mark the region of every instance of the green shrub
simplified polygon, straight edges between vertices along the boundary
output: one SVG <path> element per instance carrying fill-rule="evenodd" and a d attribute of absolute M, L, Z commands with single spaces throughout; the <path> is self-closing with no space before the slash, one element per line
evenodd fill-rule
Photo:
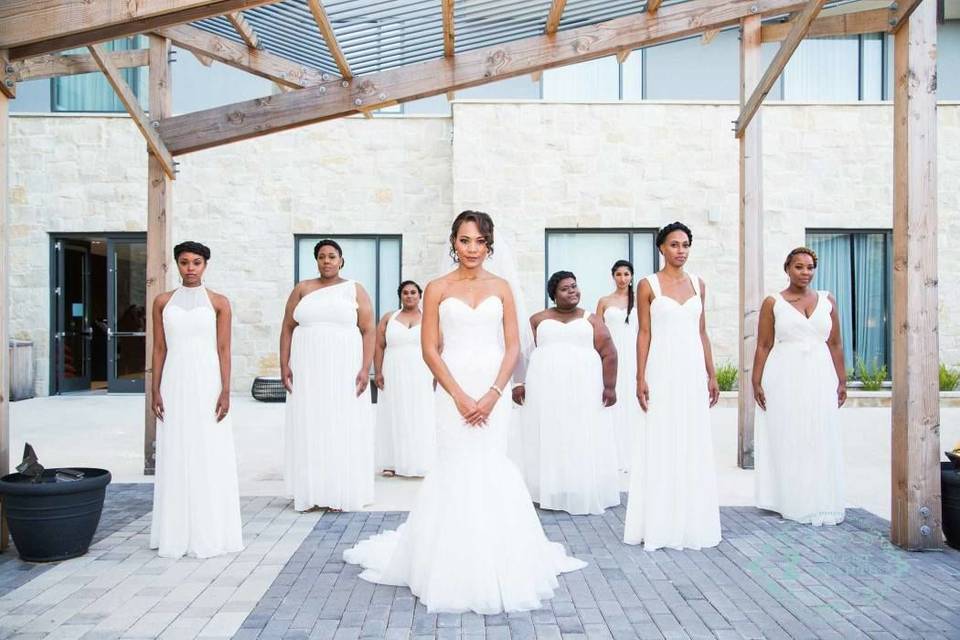
<path fill-rule="evenodd" d="M 738 368 L 734 365 L 730 363 L 725 363 L 716 368 L 716 374 L 718 385 L 721 391 L 730 391 L 735 390 L 738 373 Z"/>
<path fill-rule="evenodd" d="M 939 367 L 939 391 L 951 391 L 955 390 L 960 382 L 960 369 L 948 367 L 945 363 L 941 363 Z"/>
<path fill-rule="evenodd" d="M 888 377 L 888 371 L 886 365 L 878 364 L 875 360 L 868 365 L 863 359 L 857 358 L 855 370 L 855 376 L 862 384 L 862 388 L 867 391 L 873 391 L 880 390 Z"/>

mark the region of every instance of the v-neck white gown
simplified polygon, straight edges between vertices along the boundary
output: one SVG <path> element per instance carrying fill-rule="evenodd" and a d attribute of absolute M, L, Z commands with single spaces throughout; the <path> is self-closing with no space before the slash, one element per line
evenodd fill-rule
<path fill-rule="evenodd" d="M 827 343 L 832 326 L 831 305 L 827 292 L 818 291 L 818 304 L 809 318 L 778 294 L 774 297 L 775 344 L 769 355 L 763 372 L 762 383 L 766 398 L 766 411 L 757 408 L 755 421 L 756 471 L 755 477 L 757 506 L 780 513 L 784 518 L 813 525 L 838 524 L 844 520 L 844 503 L 841 435 L 837 394 L 838 380 Z"/>
<path fill-rule="evenodd" d="M 637 445 L 625 523 L 624 541 L 631 544 L 643 543 L 645 551 L 665 547 L 676 549 L 698 549 L 718 545 L 721 539 L 721 532 L 706 371 L 700 331 L 702 305 L 697 275 L 689 275 L 694 295 L 681 303 L 662 294 L 658 278 L 655 272 L 647 277 L 655 297 L 651 304 L 651 343 L 646 365 L 645 378 L 649 388 L 649 402 L 642 444 Z"/>

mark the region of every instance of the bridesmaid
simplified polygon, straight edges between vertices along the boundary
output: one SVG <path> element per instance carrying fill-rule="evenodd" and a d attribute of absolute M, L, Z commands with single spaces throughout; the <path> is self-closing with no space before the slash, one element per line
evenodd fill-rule
<path fill-rule="evenodd" d="M 231 309 L 227 297 L 205 289 L 202 280 L 210 255 L 209 248 L 197 242 L 183 242 L 173 249 L 182 282 L 181 288 L 158 295 L 153 304 L 152 408 L 157 418 L 156 470 L 150 544 L 163 557 L 178 558 L 184 555 L 204 558 L 243 550 L 237 470 L 231 422 L 228 416 L 230 405 L 230 381 Z"/>
<path fill-rule="evenodd" d="M 419 307 L 423 291 L 416 282 L 407 280 L 397 288 L 402 308 L 384 315 L 378 326 L 376 348 L 374 357 L 375 383 L 380 391 L 377 408 L 377 438 L 378 466 L 385 476 L 425 476 L 433 465 L 436 447 L 433 376 L 423 360 L 420 345 L 422 314 Z"/>
<path fill-rule="evenodd" d="M 839 410 L 846 400 L 846 376 L 839 318 L 834 298 L 830 293 L 809 288 L 817 267 L 817 256 L 811 249 L 800 246 L 789 253 L 783 266 L 789 278 L 789 286 L 775 296 L 766 297 L 761 308 L 752 382 L 758 409 L 756 413 L 756 497 L 758 507 L 780 513 L 783 518 L 817 526 L 839 524 L 844 520 L 843 476 Z"/>
<path fill-rule="evenodd" d="M 368 392 L 369 374 L 374 351 L 375 329 L 371 300 L 361 284 L 340 277 L 344 261 L 341 248 L 334 240 L 324 239 L 316 244 L 314 251 L 320 277 L 298 283 L 288 298 L 280 336 L 280 365 L 283 384 L 289 394 L 286 405 L 286 473 L 287 493 L 293 496 L 295 510 L 304 511 L 319 507 L 332 511 L 357 510 L 372 502 L 374 497 L 374 453 L 372 408 Z"/>
<path fill-rule="evenodd" d="M 539 434 L 539 466 L 531 483 L 541 508 L 566 511 L 572 514 L 602 514 L 606 508 L 620 505 L 619 479 L 614 459 L 615 439 L 609 413 L 603 410 L 616 404 L 617 354 L 607 329 L 598 317 L 578 307 L 580 295 L 575 274 L 559 270 L 547 282 L 547 293 L 556 306 L 533 315 L 530 320 L 538 344 L 531 357 L 526 380 L 528 407 L 534 432 Z"/>
<path fill-rule="evenodd" d="M 636 345 L 638 326 L 633 279 L 634 269 L 632 263 L 626 260 L 617 260 L 610 270 L 617 289 L 598 301 L 596 315 L 604 321 L 614 342 L 618 358 L 617 391 L 618 402 L 609 410 L 616 435 L 618 467 L 621 472 L 629 472 L 640 420 L 640 408 L 636 398 Z"/>
<path fill-rule="evenodd" d="M 700 278 L 684 271 L 692 240 L 692 233 L 686 225 L 675 221 L 658 231 L 657 245 L 664 259 L 664 268 L 641 281 L 638 291 L 637 395 L 646 419 L 643 442 L 635 448 L 634 468 L 639 472 L 631 474 L 630 494 L 626 516 L 624 542 L 643 545 L 647 551 L 665 547 L 676 549 L 713 547 L 721 541 L 721 532 L 709 410 L 717 402 L 719 395 L 704 312 L 706 287 Z"/>

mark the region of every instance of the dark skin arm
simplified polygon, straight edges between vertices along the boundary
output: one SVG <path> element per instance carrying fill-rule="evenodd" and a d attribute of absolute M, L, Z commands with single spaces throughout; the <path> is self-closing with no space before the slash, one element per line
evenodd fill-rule
<path fill-rule="evenodd" d="M 210 292 L 211 302 L 216 313 L 217 321 L 217 348 L 220 368 L 221 382 L 221 391 L 216 404 L 215 411 L 218 422 L 222 421 L 229 411 L 230 403 L 231 357 L 231 333 L 232 313 L 229 301 L 225 296 Z"/>
<path fill-rule="evenodd" d="M 358 318 L 357 325 L 362 337 L 363 349 L 361 368 L 356 377 L 356 393 L 358 397 L 366 390 L 369 384 L 369 373 L 374 356 L 376 337 L 376 328 L 372 303 L 370 297 L 362 286 L 357 282 L 356 287 L 356 296 L 358 307 L 357 314 Z"/>
<path fill-rule="evenodd" d="M 828 298 L 831 304 L 831 315 L 832 327 L 827 342 L 834 365 L 838 380 L 837 395 L 838 407 L 842 407 L 847 398 L 847 392 L 846 388 L 847 382 L 844 360 L 842 336 L 841 336 L 839 316 L 837 310 L 837 304 L 832 294 L 828 294 Z"/>
<path fill-rule="evenodd" d="M 648 410 L 649 402 L 649 388 L 645 379 L 646 364 L 648 358 L 651 340 L 651 327 L 650 306 L 653 296 L 652 288 L 647 280 L 643 279 L 638 287 L 636 297 L 638 320 L 637 355 L 637 398 L 644 413 Z"/>
<path fill-rule="evenodd" d="M 700 292 L 703 311 L 702 310 L 700 321 L 700 335 L 703 347 L 705 362 L 705 366 L 708 377 L 709 406 L 712 407 L 716 405 L 719 399 L 720 393 L 715 371 L 712 354 L 712 346 L 706 330 L 705 309 L 706 306 L 705 301 L 706 297 L 705 284 L 700 279 Z"/>
<path fill-rule="evenodd" d="M 293 317 L 294 310 L 305 293 L 301 282 L 295 286 L 288 298 L 281 327 L 280 342 L 280 366 L 282 383 L 288 393 L 293 393 L 292 384 L 293 375 L 289 365 L 290 355 L 293 333 L 298 324 Z"/>
<path fill-rule="evenodd" d="M 522 406 L 525 402 L 525 385 L 521 383 L 514 386 L 512 390 L 512 399 L 515 404 Z M 529 319 L 533 334 L 535 345 L 536 343 L 537 329 L 541 321 L 547 317 L 547 311 L 545 310 L 532 315 Z"/>
<path fill-rule="evenodd" d="M 762 387 L 762 377 L 766 362 L 775 341 L 775 326 L 773 309 L 775 301 L 773 297 L 767 297 L 762 304 L 759 317 L 757 342 L 752 374 L 752 384 L 756 403 L 762 410 L 766 410 L 766 404 L 765 393 Z"/>
<path fill-rule="evenodd" d="M 386 350 L 386 331 L 392 312 L 384 315 L 378 324 L 376 338 L 373 363 L 375 374 L 374 382 L 379 390 L 384 390 L 384 380 L 382 370 L 385 348 Z"/>
<path fill-rule="evenodd" d="M 163 310 L 172 296 L 172 292 L 165 292 L 155 297 L 152 312 L 152 318 L 154 334 L 152 349 L 152 383 L 151 387 L 152 399 L 152 409 L 157 419 L 164 420 L 164 406 L 160 392 L 160 388 L 167 351 L 163 321 Z"/>
<path fill-rule="evenodd" d="M 617 352 L 608 329 L 604 323 L 595 315 L 591 315 L 588 319 L 594 330 L 594 347 L 600 356 L 602 365 L 603 385 L 604 389 L 602 396 L 603 405 L 607 408 L 617 403 L 616 386 L 618 359 Z"/>

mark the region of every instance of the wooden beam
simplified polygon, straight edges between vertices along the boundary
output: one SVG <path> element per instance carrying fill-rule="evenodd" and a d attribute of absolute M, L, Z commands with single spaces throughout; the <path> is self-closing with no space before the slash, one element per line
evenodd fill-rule
<path fill-rule="evenodd" d="M 454 0 L 441 0 L 441 4 L 443 24 L 444 54 L 447 58 L 453 56 L 455 52 L 455 28 L 454 5 Z"/>
<path fill-rule="evenodd" d="M 8 215 L 9 201 L 8 184 L 9 156 L 9 98 L 4 92 L 0 92 L 0 347 L 0 414 L 0 476 L 9 474 L 10 440 L 9 417 L 9 374 L 10 366 L 8 345 L 10 296 L 9 287 L 9 228 Z M 0 550 L 7 549 L 8 541 L 5 517 L 0 517 Z M 0 59 L 7 60 L 7 52 L 0 49 Z"/>
<path fill-rule="evenodd" d="M 720 31 L 719 29 L 711 29 L 702 33 L 701 45 L 709 45 L 716 37 Z"/>
<path fill-rule="evenodd" d="M 227 18 L 237 32 L 248 47 L 254 49 L 260 49 L 261 45 L 259 37 L 256 32 L 243 15 L 241 11 L 235 13 L 227 14 Z"/>
<path fill-rule="evenodd" d="M 755 402 L 751 381 L 756 346 L 758 319 L 763 296 L 762 136 L 761 118 L 758 114 L 739 139 L 739 369 L 738 416 L 738 467 L 751 470 L 754 466 L 754 428 Z M 745 105 L 748 96 L 760 82 L 761 56 L 761 16 L 751 16 L 743 19 L 741 26 L 740 59 L 740 104 Z"/>
<path fill-rule="evenodd" d="M 202 65 L 206 67 L 211 67 L 214 61 L 212 57 L 193 51 L 192 54 L 197 61 Z"/>
<path fill-rule="evenodd" d="M 890 31 L 895 34 L 906 24 L 913 12 L 917 9 L 920 4 L 921 0 L 905 0 L 902 2 L 895 2 L 891 4 L 891 10 L 893 14 L 890 19 Z"/>
<path fill-rule="evenodd" d="M 448 102 L 454 100 L 456 96 L 456 92 L 454 91 L 450 91 L 446 92 L 446 98 Z"/>
<path fill-rule="evenodd" d="M 659 9 L 662 3 L 662 0 L 648 0 L 647 5 L 647 12 L 650 14 L 655 14 Z"/>
<path fill-rule="evenodd" d="M 911 13 L 918 3 L 910 1 L 892 4 L 897 8 L 884 8 L 820 17 L 811 24 L 805 38 L 829 37 L 890 32 Z M 762 26 L 762 42 L 776 42 L 785 40 L 793 26 L 793 20 Z"/>
<path fill-rule="evenodd" d="M 7 99 L 11 99 L 15 98 L 17 77 L 17 70 L 15 65 L 8 60 L 5 51 L 0 56 L 0 91 Z"/>
<path fill-rule="evenodd" d="M 99 67 L 92 56 L 85 54 L 45 54 L 45 55 L 28 58 L 12 63 L 15 69 L 16 81 L 24 81 L 74 75 L 101 71 Z M 107 52 L 107 56 L 117 69 L 147 66 L 148 62 L 148 49 L 135 49 L 130 50 Z"/>
<path fill-rule="evenodd" d="M 336 63 L 339 70 L 343 78 L 348 79 L 352 78 L 353 76 L 348 63 L 339 45 L 335 33 L 324 8 L 320 0 L 308 0 L 308 4 L 323 38 L 331 55 Z"/>
<path fill-rule="evenodd" d="M 926 0 L 894 36 L 894 134 L 893 191 L 893 313 L 892 468 L 891 542 L 910 550 L 942 548 L 940 457 L 940 422 L 938 372 L 939 352 L 938 328 L 937 205 L 936 2 Z"/>
<path fill-rule="evenodd" d="M 190 22 L 277 2 L 278 0 L 5 0 L 0 3 L 0 48 L 9 47 L 11 60 L 64 50 L 152 31 L 159 28 Z"/>
<path fill-rule="evenodd" d="M 318 70 L 309 68 L 263 50 L 254 49 L 190 26 L 185 25 L 156 30 L 157 34 L 172 41 L 176 45 L 193 53 L 205 56 L 217 61 L 292 88 L 300 88 L 319 84 L 330 77 Z"/>
<path fill-rule="evenodd" d="M 790 32 L 783 42 L 757 86 L 742 108 L 736 123 L 736 137 L 741 137 L 747 125 L 781 73 L 795 50 L 805 36 L 811 24 L 824 5 L 827 0 L 810 0 L 794 21 Z"/>
<path fill-rule="evenodd" d="M 172 261 L 171 223 L 171 201 L 172 181 L 157 157 L 150 153 L 148 161 L 146 300 L 147 310 L 146 342 L 144 448 L 144 473 L 152 476 L 155 470 L 156 436 L 156 421 L 152 408 L 153 399 L 152 392 L 152 351 L 154 330 L 152 318 L 153 302 L 157 295 L 167 290 L 170 278 L 170 265 Z M 151 34 L 150 39 L 149 98 L 149 108 L 153 118 L 162 119 L 170 114 L 172 102 L 170 65 L 169 61 L 170 41 Z"/>
<path fill-rule="evenodd" d="M 87 47 L 134 122 L 143 135 L 152 154 L 158 158 L 163 169 L 171 179 L 175 178 L 175 164 L 172 156 L 148 119 L 140 105 L 136 96 L 121 76 L 119 71 L 112 63 L 101 45 L 94 45 Z"/>
<path fill-rule="evenodd" d="M 619 64 L 624 64 L 632 52 L 632 50 L 624 50 L 617 53 L 617 59 Z"/>
<path fill-rule="evenodd" d="M 186 153 L 356 113 L 361 108 L 377 108 L 388 102 L 403 102 L 446 93 L 560 66 L 613 55 L 618 51 L 663 43 L 698 34 L 707 29 L 736 25 L 742 17 L 753 15 L 776 15 L 805 5 L 795 0 L 689 0 L 664 6 L 654 17 L 646 13 L 623 17 L 592 25 L 558 32 L 553 36 L 536 36 L 489 48 L 457 54 L 452 60 L 443 58 L 371 74 L 343 88 L 340 82 L 332 82 L 281 95 L 274 95 L 166 119 L 160 123 L 161 136 L 174 154 Z"/>
<path fill-rule="evenodd" d="M 553 0 L 548 15 L 545 28 L 545 33 L 548 35 L 554 35 L 558 30 L 566 4 L 566 0 Z"/>

